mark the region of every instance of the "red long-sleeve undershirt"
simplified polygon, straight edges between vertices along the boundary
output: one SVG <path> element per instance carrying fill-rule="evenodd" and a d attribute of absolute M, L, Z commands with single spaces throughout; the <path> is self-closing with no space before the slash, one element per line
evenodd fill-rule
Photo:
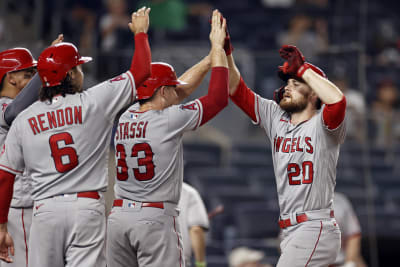
<path fill-rule="evenodd" d="M 229 80 L 229 73 L 228 68 L 224 67 L 213 67 L 212 69 L 210 82 L 209 83 L 208 94 L 200 98 L 199 99 L 202 104 L 203 108 L 203 114 L 200 126 L 202 125 L 211 119 L 219 112 L 228 105 Z"/>
<path fill-rule="evenodd" d="M 255 112 L 255 94 L 252 90 L 248 88 L 241 76 L 240 81 L 234 94 L 230 96 L 231 100 L 250 117 L 253 121 L 257 121 L 256 115 Z"/>
<path fill-rule="evenodd" d="M 146 79 L 150 77 L 151 73 L 151 52 L 148 40 L 148 35 L 142 32 L 135 35 L 135 50 L 129 71 L 131 72 L 134 78 L 136 88 L 138 88 Z"/>
<path fill-rule="evenodd" d="M 11 173 L 7 172 L 3 170 L 0 170 L 0 223 L 6 223 L 8 220 L 8 214 L 12 198 L 15 175 Z"/>
<path fill-rule="evenodd" d="M 328 129 L 335 129 L 344 121 L 345 115 L 346 103 L 346 99 L 344 94 L 342 98 L 339 102 L 331 104 L 326 104 L 323 111 L 323 119 L 326 126 L 328 126 Z"/>

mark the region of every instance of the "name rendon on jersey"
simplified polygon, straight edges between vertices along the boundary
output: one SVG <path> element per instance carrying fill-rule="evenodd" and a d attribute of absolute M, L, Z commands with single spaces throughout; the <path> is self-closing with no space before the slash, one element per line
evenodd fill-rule
<path fill-rule="evenodd" d="M 82 106 L 75 106 L 73 107 L 68 107 L 54 111 L 39 114 L 35 116 L 28 119 L 28 122 L 32 130 L 34 135 L 50 129 L 61 127 L 67 125 L 78 124 L 82 124 Z"/>
<path fill-rule="evenodd" d="M 140 121 L 138 122 L 131 122 L 119 123 L 118 127 L 116 131 L 115 138 L 117 140 L 121 140 L 139 138 L 146 138 L 146 128 L 147 130 L 148 121 Z"/>

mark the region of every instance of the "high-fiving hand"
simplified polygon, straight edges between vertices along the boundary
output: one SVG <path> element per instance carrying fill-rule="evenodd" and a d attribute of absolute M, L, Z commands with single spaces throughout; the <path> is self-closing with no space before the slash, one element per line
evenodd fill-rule
<path fill-rule="evenodd" d="M 143 7 L 134 12 L 131 15 L 131 21 L 128 25 L 131 31 L 135 34 L 142 32 L 147 33 L 149 26 L 149 16 L 150 8 Z"/>

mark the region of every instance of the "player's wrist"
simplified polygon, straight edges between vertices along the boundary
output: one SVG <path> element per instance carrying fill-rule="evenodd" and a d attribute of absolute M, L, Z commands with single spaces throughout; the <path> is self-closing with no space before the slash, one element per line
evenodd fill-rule
<path fill-rule="evenodd" d="M 304 63 L 298 68 L 297 73 L 297 77 L 302 78 L 302 77 L 304 74 L 306 70 L 310 68 L 309 64 L 305 63 Z"/>
<path fill-rule="evenodd" d="M 8 232 L 7 223 L 7 222 L 3 223 L 0 223 L 0 232 Z"/>
<path fill-rule="evenodd" d="M 205 261 L 195 261 L 195 267 L 206 267 L 207 265 Z"/>

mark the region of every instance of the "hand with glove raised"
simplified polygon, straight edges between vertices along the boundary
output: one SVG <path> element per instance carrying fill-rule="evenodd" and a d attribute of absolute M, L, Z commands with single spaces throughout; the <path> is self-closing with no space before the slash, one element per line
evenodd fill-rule
<path fill-rule="evenodd" d="M 325 73 L 320 69 L 314 65 L 305 61 L 305 58 L 301 52 L 296 46 L 288 45 L 284 45 L 280 48 L 279 53 L 282 58 L 286 60 L 283 65 L 284 66 L 279 66 L 278 75 L 281 79 L 286 80 L 290 77 L 301 78 L 304 73 L 307 69 L 311 69 L 326 79 Z"/>

